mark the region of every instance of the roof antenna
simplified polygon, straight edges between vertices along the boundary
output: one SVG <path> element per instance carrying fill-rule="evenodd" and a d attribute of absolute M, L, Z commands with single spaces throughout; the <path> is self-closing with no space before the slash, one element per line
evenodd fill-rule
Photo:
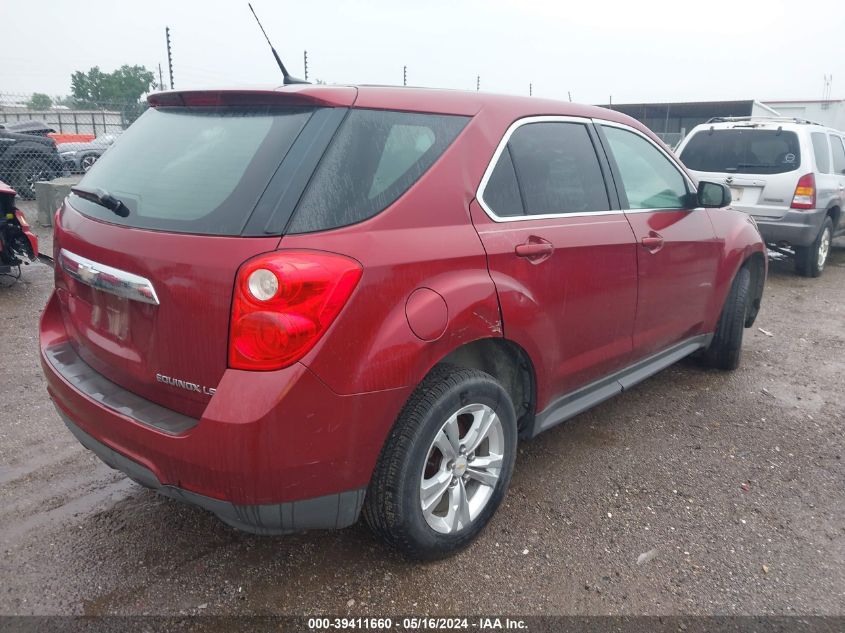
<path fill-rule="evenodd" d="M 311 83 L 304 80 L 291 76 L 288 72 L 275 49 L 269 39 L 250 2 L 248 5 L 260 28 L 264 36 L 283 75 L 283 81 L 284 85 L 297 84 L 306 84 Z"/>

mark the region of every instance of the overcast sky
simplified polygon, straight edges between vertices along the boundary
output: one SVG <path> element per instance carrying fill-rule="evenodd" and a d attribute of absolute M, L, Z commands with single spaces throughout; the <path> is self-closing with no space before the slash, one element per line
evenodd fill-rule
<path fill-rule="evenodd" d="M 743 99 L 821 99 L 825 74 L 833 74 L 833 98 L 845 97 L 845 16 L 840 2 L 816 0 L 698 0 L 652 0 L 612 2 L 429 0 L 423 1 L 253 0 L 253 5 L 291 73 L 303 75 L 303 49 L 309 54 L 309 77 L 332 83 L 402 84 L 402 67 L 407 64 L 409 85 L 473 89 L 479 74 L 483 91 L 527 94 L 531 82 L 536 95 L 566 99 L 570 90 L 574 101 L 589 103 L 626 102 Z M 145 0 L 141 2 L 43 0 L 39 3 L 0 0 L 3 31 L 0 52 L 0 93 L 69 94 L 71 72 L 97 66 L 108 72 L 123 64 L 140 64 L 156 71 L 160 62 L 166 75 L 165 25 L 171 28 L 175 88 L 192 88 L 217 85 L 279 84 L 280 74 L 244 0 Z"/>

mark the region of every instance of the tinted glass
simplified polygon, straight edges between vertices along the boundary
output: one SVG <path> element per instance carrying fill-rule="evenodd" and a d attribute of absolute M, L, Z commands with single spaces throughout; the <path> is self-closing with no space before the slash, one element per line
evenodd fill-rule
<path fill-rule="evenodd" d="M 80 187 L 104 189 L 124 202 L 131 212 L 126 219 L 96 204 L 72 195 L 70 203 L 84 214 L 110 222 L 141 228 L 201 234 L 235 235 L 240 233 L 264 188 L 312 113 L 312 110 L 265 109 L 224 108 L 152 108 L 143 114 L 97 162 L 80 183 Z"/>
<path fill-rule="evenodd" d="M 830 136 L 831 140 L 833 159 L 833 166 L 835 174 L 845 174 L 845 147 L 842 138 L 835 136 Z"/>
<path fill-rule="evenodd" d="M 681 209 L 687 206 L 687 188 L 685 180 L 681 173 L 665 155 L 653 144 L 637 134 L 619 128 L 604 126 L 604 130 L 620 172 L 628 202 L 628 209 Z"/>
<path fill-rule="evenodd" d="M 773 174 L 789 172 L 799 168 L 801 159 L 798 137 L 794 132 L 788 131 L 732 128 L 720 130 L 704 130 L 694 134 L 681 152 L 680 159 L 690 169 L 707 172 L 758 174 Z"/>
<path fill-rule="evenodd" d="M 524 215 L 524 211 L 509 148 L 505 147 L 493 171 L 483 192 L 483 199 L 486 205 L 499 217 Z"/>
<path fill-rule="evenodd" d="M 516 130 L 510 138 L 508 145 L 524 203 L 525 213 L 530 215 L 589 212 L 610 210 L 607 192 L 595 149 L 585 125 L 574 123 L 544 122 L 526 124 Z"/>
<path fill-rule="evenodd" d="M 322 230 L 353 224 L 374 216 L 394 202 L 421 177 L 452 142 L 468 121 L 467 117 L 359 109 L 350 112 L 321 161 L 292 219 L 290 232 L 298 233 Z"/>
<path fill-rule="evenodd" d="M 829 145 L 826 134 L 819 132 L 814 132 L 811 135 L 817 170 L 822 173 L 830 173 Z"/>

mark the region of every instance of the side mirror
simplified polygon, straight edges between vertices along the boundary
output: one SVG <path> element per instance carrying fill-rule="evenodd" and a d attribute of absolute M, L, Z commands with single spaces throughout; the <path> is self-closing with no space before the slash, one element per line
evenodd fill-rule
<path fill-rule="evenodd" d="M 701 181 L 698 186 L 697 195 L 698 206 L 708 208 L 719 208 L 728 206 L 732 200 L 732 195 L 730 189 L 724 184 L 706 181 Z"/>

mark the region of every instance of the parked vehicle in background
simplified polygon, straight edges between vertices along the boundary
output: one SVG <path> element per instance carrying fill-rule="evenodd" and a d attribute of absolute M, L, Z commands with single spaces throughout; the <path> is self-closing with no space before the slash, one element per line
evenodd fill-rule
<path fill-rule="evenodd" d="M 110 134 L 104 134 L 88 142 L 81 142 L 61 143 L 57 145 L 57 149 L 67 169 L 72 173 L 86 173 L 106 150 L 113 144 L 118 135 Z"/>
<path fill-rule="evenodd" d="M 10 184 L 20 197 L 29 200 L 35 198 L 35 183 L 40 180 L 51 180 L 64 174 L 65 168 L 56 148 L 56 144 L 53 139 L 37 134 L 24 133 L 12 131 L 3 127 L 0 131 L 0 179 Z"/>
<path fill-rule="evenodd" d="M 800 119 L 789 118 L 739 117 L 714 119 L 693 129 L 676 150 L 682 161 L 699 178 L 724 182 L 731 188 L 733 199 L 732 206 L 754 217 L 766 242 L 776 248 L 793 248 L 797 274 L 816 278 L 822 273 L 829 254 L 832 238 L 845 234 L 842 212 L 845 195 L 845 133 Z"/>
<path fill-rule="evenodd" d="M 42 136 L 47 136 L 52 133 L 55 133 L 55 129 L 42 121 L 34 120 L 27 120 L 23 121 L 16 121 L 12 123 L 6 123 L 0 124 L 0 128 L 13 132 Z"/>
<path fill-rule="evenodd" d="M 38 256 L 38 239 L 32 232 L 22 212 L 15 205 L 15 199 L 16 191 L 0 180 L 0 275 L 20 276 L 20 266 L 36 260 Z"/>
<path fill-rule="evenodd" d="M 711 366 L 731 370 L 739 365 L 743 331 L 756 320 L 766 273 L 765 247 L 751 218 L 727 207 L 731 195 L 724 184 L 695 182 L 673 155 L 641 123 L 611 110 L 532 98 L 409 88 L 297 86 L 265 91 L 172 92 L 150 96 L 150 107 L 82 180 L 55 216 L 56 286 L 40 322 L 41 357 L 50 395 L 69 429 L 83 445 L 142 484 L 210 510 L 234 527 L 258 533 L 345 527 L 363 515 L 376 534 L 414 558 L 437 558 L 469 544 L 488 523 L 506 493 L 520 437 L 529 439 L 698 351 Z"/>

